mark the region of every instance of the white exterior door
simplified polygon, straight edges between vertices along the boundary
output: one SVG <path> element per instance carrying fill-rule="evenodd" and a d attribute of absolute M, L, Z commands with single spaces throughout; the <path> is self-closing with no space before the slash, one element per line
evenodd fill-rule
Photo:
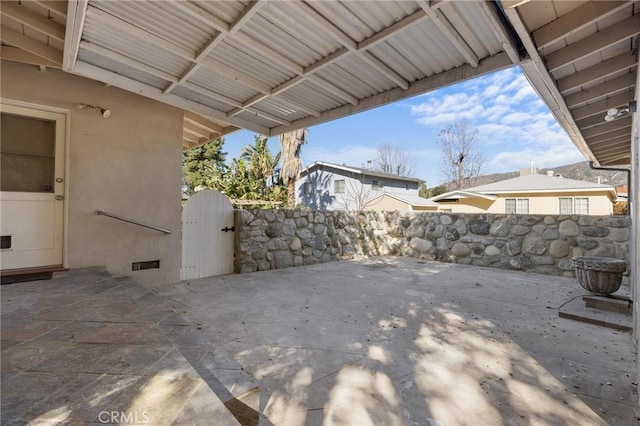
<path fill-rule="evenodd" d="M 0 175 L 0 269 L 4 270 L 50 266 L 58 266 L 63 264 L 63 240 L 65 173 L 65 160 L 66 118 L 65 114 L 11 104 L 4 101 L 1 104 Z"/>
<path fill-rule="evenodd" d="M 219 192 L 210 190 L 205 190 L 196 193 L 189 199 L 183 209 L 182 236 L 182 255 L 181 280 L 194 279 L 232 273 L 234 269 L 234 234 L 233 230 L 234 222 L 233 213 L 234 209 L 229 199 Z"/>

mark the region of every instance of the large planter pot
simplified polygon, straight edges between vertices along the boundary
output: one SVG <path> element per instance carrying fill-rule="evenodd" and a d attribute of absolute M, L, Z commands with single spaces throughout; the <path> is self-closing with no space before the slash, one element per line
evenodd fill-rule
<path fill-rule="evenodd" d="M 615 292 L 620 288 L 623 274 L 626 270 L 626 262 L 620 259 L 592 256 L 580 256 L 572 259 L 579 284 L 586 290 L 599 295 L 607 295 Z"/>

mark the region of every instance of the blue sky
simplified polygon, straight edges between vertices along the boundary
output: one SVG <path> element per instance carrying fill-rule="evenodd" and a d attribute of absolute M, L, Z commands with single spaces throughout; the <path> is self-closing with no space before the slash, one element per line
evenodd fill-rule
<path fill-rule="evenodd" d="M 375 159 L 378 146 L 383 143 L 401 145 L 415 160 L 414 175 L 426 181 L 429 188 L 442 183 L 443 178 L 440 172 L 441 152 L 437 142 L 437 133 L 454 120 L 464 119 L 479 130 L 479 148 L 488 158 L 482 173 L 507 172 L 530 166 L 530 160 L 537 168 L 549 168 L 585 160 L 539 98 L 517 66 L 499 72 L 337 120 L 308 128 L 308 143 L 301 149 L 305 166 L 317 161 L 323 161 L 358 166 Z M 253 142 L 254 133 L 246 131 L 239 131 L 225 137 L 224 149 L 228 154 L 228 158 L 237 157 L 242 147 Z M 274 137 L 268 142 L 272 152 L 279 152 L 278 139 Z"/>

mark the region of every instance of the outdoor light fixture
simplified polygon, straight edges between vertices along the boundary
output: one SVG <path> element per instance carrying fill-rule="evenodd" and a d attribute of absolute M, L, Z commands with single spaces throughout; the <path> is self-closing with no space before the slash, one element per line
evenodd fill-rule
<path fill-rule="evenodd" d="M 110 117 L 111 113 L 112 112 L 108 109 L 97 106 L 86 104 L 82 103 L 84 104 L 79 104 L 77 105 L 78 109 L 85 110 L 95 111 L 100 113 L 105 120 L 106 118 Z"/>
<path fill-rule="evenodd" d="M 608 110 L 605 117 L 605 121 L 609 122 L 613 121 L 630 113 L 636 112 L 636 103 L 637 102 L 633 101 L 628 104 L 617 108 L 612 108 Z"/>

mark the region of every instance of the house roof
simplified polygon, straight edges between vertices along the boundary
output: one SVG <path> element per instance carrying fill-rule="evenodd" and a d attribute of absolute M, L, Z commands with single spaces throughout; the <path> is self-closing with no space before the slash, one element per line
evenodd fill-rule
<path fill-rule="evenodd" d="M 524 192 L 553 192 L 576 191 L 593 191 L 598 190 L 612 192 L 615 196 L 615 187 L 613 186 L 600 184 L 589 182 L 539 174 L 531 174 L 488 184 L 465 189 L 465 191 L 486 194 L 515 193 Z"/>
<path fill-rule="evenodd" d="M 471 192 L 467 190 L 455 190 L 445 193 L 444 193 L 434 197 L 431 197 L 430 200 L 435 201 L 440 201 L 438 200 L 457 198 L 455 199 L 466 198 L 481 198 L 486 199 L 492 201 L 496 200 L 498 198 L 496 196 L 484 194 L 476 192 Z"/>
<path fill-rule="evenodd" d="M 308 173 L 316 169 L 324 167 L 329 167 L 345 171 L 349 173 L 353 173 L 366 176 L 383 178 L 411 182 L 420 183 L 421 179 L 413 177 L 398 175 L 369 169 L 337 164 L 319 161 L 318 160 L 300 172 L 303 173 Z"/>
<path fill-rule="evenodd" d="M 635 54 L 640 27 L 639 1 L 500 0 L 480 1 L 417 0 L 413 1 L 373 0 L 365 2 L 342 0 L 316 2 L 259 0 L 197 1 L 110 1 L 100 0 L 2 2 L 1 58 L 57 68 L 188 110 L 211 123 L 213 132 L 203 135 L 200 125 L 185 131 L 185 143 L 190 146 L 205 142 L 209 136 L 243 128 L 271 136 L 339 118 L 518 64 L 583 156 L 601 166 L 631 165 L 631 114 L 625 112 L 611 122 L 604 119 L 608 109 L 626 107 L 634 98 L 638 60 Z"/>
<path fill-rule="evenodd" d="M 368 204 L 372 202 L 377 199 L 385 197 L 390 197 L 405 203 L 412 206 L 431 207 L 437 207 L 438 204 L 428 199 L 423 198 L 417 195 L 404 194 L 382 193 L 367 200 L 365 204 Z"/>

